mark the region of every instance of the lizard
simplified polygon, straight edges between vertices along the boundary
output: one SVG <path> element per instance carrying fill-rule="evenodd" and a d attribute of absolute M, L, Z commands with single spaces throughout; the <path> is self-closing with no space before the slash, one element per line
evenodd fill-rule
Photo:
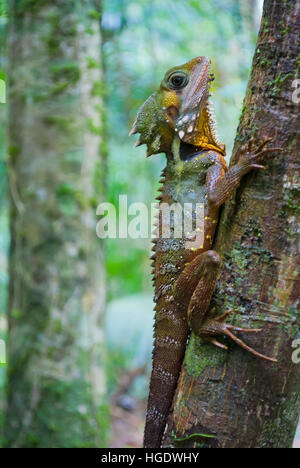
<path fill-rule="evenodd" d="M 183 65 L 172 68 L 165 74 L 158 90 L 147 99 L 140 109 L 129 135 L 140 133 L 136 146 L 147 144 L 147 157 L 159 153 L 165 153 L 167 161 L 160 180 L 159 209 L 152 255 L 155 292 L 154 346 L 152 356 L 152 370 L 144 436 L 144 448 L 157 448 L 161 446 L 185 351 L 191 330 L 198 336 L 225 350 L 229 348 L 216 339 L 219 335 L 227 336 L 255 356 L 273 362 L 277 359 L 262 355 L 236 336 L 237 332 L 258 333 L 261 329 L 241 328 L 228 324 L 225 320 L 232 311 L 227 312 L 221 316 L 214 318 L 214 311 L 209 308 L 221 266 L 220 255 L 212 249 L 220 208 L 235 192 L 242 178 L 253 169 L 263 169 L 261 161 L 267 154 L 280 149 L 267 147 L 272 138 L 265 137 L 256 145 L 253 137 L 237 152 L 235 164 L 227 167 L 225 145 L 218 139 L 210 97 L 210 87 L 214 77 L 210 70 L 211 62 L 207 57 L 200 56 L 195 58 Z M 190 215 L 195 227 L 196 214 L 195 205 L 202 206 L 202 230 L 199 226 L 193 232 L 184 232 L 181 238 L 174 236 L 177 217 L 164 217 L 162 206 L 172 207 L 175 202 L 183 206 L 187 203 L 194 208 Z M 170 236 L 162 235 L 169 230 Z"/>

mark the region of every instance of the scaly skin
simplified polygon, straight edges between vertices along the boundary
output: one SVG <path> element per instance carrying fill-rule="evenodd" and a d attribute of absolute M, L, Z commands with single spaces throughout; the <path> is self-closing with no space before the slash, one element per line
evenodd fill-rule
<path fill-rule="evenodd" d="M 171 69 L 165 76 L 158 91 L 148 99 L 142 107 L 130 134 L 139 132 L 141 136 L 137 144 L 147 143 L 147 156 L 160 152 L 166 152 L 167 164 L 163 172 L 161 194 L 158 198 L 160 205 L 157 227 L 157 237 L 154 242 L 153 269 L 155 288 L 155 316 L 153 362 L 143 447 L 160 447 L 182 364 L 190 329 L 199 336 L 222 348 L 227 349 L 225 345 L 217 341 L 216 335 L 225 335 L 256 356 L 274 362 L 274 359 L 261 355 L 235 336 L 232 332 L 256 333 L 262 330 L 233 327 L 223 322 L 229 313 L 215 318 L 209 308 L 220 268 L 220 256 L 211 249 L 217 224 L 220 206 L 233 195 L 242 177 L 254 168 L 263 168 L 257 163 L 269 152 L 276 149 L 265 149 L 267 138 L 255 152 L 252 139 L 237 155 L 237 164 L 228 169 L 224 158 L 225 146 L 219 142 L 215 132 L 213 119 L 209 105 L 209 83 L 213 79 L 209 71 L 210 61 L 205 57 L 199 57 L 182 66 Z M 175 203 L 192 204 L 194 223 L 196 204 L 204 206 L 204 218 L 201 227 L 178 238 L 174 235 L 175 221 L 163 215 L 163 207 Z M 167 238 L 163 234 L 168 227 L 172 235 Z M 196 236 L 203 232 L 202 243 Z"/>

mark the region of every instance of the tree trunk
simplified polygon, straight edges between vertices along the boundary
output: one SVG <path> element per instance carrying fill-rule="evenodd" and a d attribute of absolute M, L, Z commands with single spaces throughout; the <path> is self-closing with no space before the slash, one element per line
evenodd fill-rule
<path fill-rule="evenodd" d="M 95 232 L 96 221 L 95 210 L 103 195 L 102 83 L 100 19 L 100 2 L 89 0 L 61 0 L 25 1 L 9 0 L 8 60 L 9 100 L 9 165 L 8 169 L 11 204 L 11 229 L 7 404 L 5 434 L 8 447 L 86 447 L 103 446 L 105 439 L 106 420 L 103 327 L 104 302 L 105 298 L 103 256 L 103 248 Z"/>
<path fill-rule="evenodd" d="M 248 89 L 236 140 L 234 154 L 243 143 L 253 136 L 258 140 L 266 135 L 273 137 L 272 146 L 282 147 L 285 151 L 273 153 L 266 162 L 266 171 L 254 171 L 245 178 L 233 201 L 224 207 L 214 248 L 222 255 L 224 265 L 213 303 L 220 314 L 232 308 L 235 312 L 231 318 L 231 324 L 263 328 L 262 334 L 244 336 L 245 341 L 264 354 L 278 358 L 278 364 L 272 364 L 254 357 L 233 343 L 229 343 L 229 352 L 224 352 L 192 335 L 186 354 L 165 440 L 165 446 L 235 448 L 286 448 L 292 445 L 300 410 L 300 364 L 292 361 L 293 342 L 299 335 L 300 314 L 299 305 L 300 288 L 299 227 L 300 182 L 299 171 L 299 105 L 291 98 L 294 91 L 293 82 L 299 75 L 300 1 L 265 0 L 263 16 Z M 187 439 L 189 435 L 197 433 L 215 436 L 211 438 L 195 435 Z"/>

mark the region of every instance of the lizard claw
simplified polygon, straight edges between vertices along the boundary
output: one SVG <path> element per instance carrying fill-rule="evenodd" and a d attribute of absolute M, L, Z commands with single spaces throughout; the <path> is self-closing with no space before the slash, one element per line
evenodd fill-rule
<path fill-rule="evenodd" d="M 278 151 L 283 151 L 283 148 L 276 148 L 278 147 L 270 148 L 266 148 L 266 145 L 272 141 L 272 138 L 266 136 L 255 151 L 254 146 L 254 138 L 252 137 L 246 144 L 241 147 L 239 152 L 237 156 L 239 162 L 249 164 L 251 168 L 264 169 L 264 166 L 257 164 L 260 160 L 264 158 L 267 154 Z"/>
<path fill-rule="evenodd" d="M 224 335 L 230 338 L 240 346 L 255 356 L 271 362 L 277 362 L 277 359 L 271 358 L 260 353 L 255 350 L 249 346 L 243 341 L 236 336 L 233 332 L 254 333 L 259 333 L 263 330 L 261 329 L 243 328 L 224 323 L 224 321 L 232 311 L 228 311 L 221 316 L 214 319 L 210 319 L 202 326 L 200 330 L 197 334 L 206 340 L 210 342 L 216 346 L 223 349 L 227 349 L 227 347 L 221 343 L 216 340 L 215 336 L 220 335 Z"/>
<path fill-rule="evenodd" d="M 222 348 L 220 349 L 228 350 L 228 347 L 225 345 L 221 343 L 214 338 L 211 338 L 206 340 L 213 344 L 217 347 Z"/>

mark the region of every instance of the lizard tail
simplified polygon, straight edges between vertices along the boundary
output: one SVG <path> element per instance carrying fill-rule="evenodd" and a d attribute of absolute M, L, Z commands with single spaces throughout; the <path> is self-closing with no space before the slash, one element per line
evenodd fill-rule
<path fill-rule="evenodd" d="M 144 448 L 157 448 L 161 447 L 163 437 L 166 425 L 176 388 L 188 338 L 188 328 L 185 319 L 178 318 L 175 325 L 169 318 L 164 318 L 156 322 L 155 329 L 155 339 L 153 355 L 153 363 L 150 387 L 144 436 Z M 178 337 L 178 330 L 180 330 L 180 334 Z"/>

